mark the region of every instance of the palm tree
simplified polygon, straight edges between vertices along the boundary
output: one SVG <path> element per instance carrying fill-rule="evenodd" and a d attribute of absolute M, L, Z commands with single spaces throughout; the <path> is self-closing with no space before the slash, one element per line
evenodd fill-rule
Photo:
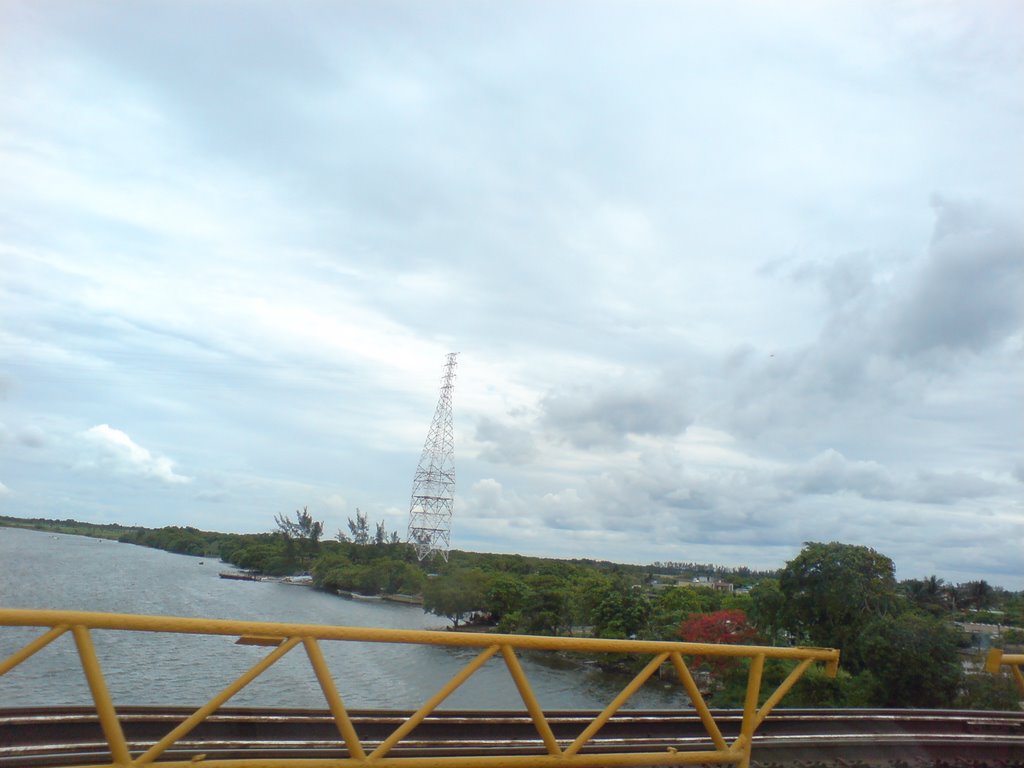
<path fill-rule="evenodd" d="M 987 608 L 990 605 L 993 593 L 992 587 L 984 580 L 973 581 L 960 585 L 964 601 L 968 604 L 977 609 Z"/>
<path fill-rule="evenodd" d="M 944 580 L 934 575 L 932 575 L 923 581 L 924 586 L 923 590 L 924 594 L 934 602 L 941 602 L 944 588 Z"/>
<path fill-rule="evenodd" d="M 959 592 L 959 588 L 951 584 L 946 583 L 942 588 L 942 596 L 949 605 L 951 609 L 955 611 L 957 608 Z"/>

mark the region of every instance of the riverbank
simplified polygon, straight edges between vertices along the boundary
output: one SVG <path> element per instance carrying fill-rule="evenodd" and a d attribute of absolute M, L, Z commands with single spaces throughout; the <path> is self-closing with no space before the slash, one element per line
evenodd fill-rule
<path fill-rule="evenodd" d="M 302 589 L 276 581 L 252 582 L 220 579 L 212 558 L 200 567 L 196 559 L 143 547 L 116 546 L 82 537 L 0 528 L 0 605 L 11 608 L 84 611 L 414 630 L 443 630 L 445 620 L 413 606 L 384 601 L 346 600 L 318 589 Z M 234 638 L 162 637 L 146 633 L 104 633 L 98 650 L 115 705 L 201 705 L 259 660 L 263 649 L 234 645 Z M 334 641 L 320 644 L 348 707 L 414 710 L 464 668 L 472 654 L 461 648 L 424 647 L 411 644 Z M 65 635 L 21 665 L 16 673 L 0 677 L 0 701 L 11 707 L 91 705 L 92 697 L 78 666 L 73 639 Z M 549 709 L 602 709 L 622 686 L 621 681 L 532 657 L 520 659 L 536 697 Z M 232 706 L 324 708 L 323 694 L 302 653 L 291 653 L 232 699 Z M 496 710 L 522 708 L 522 700 L 501 659 L 488 663 L 444 702 L 449 709 Z M 0 658 L 6 658 L 39 635 L 35 628 L 0 628 Z M 677 698 L 652 685 L 630 704 L 641 709 L 672 706 Z"/>
<path fill-rule="evenodd" d="M 263 582 L 273 582 L 291 586 L 314 587 L 329 594 L 333 594 L 348 599 L 363 602 L 387 602 L 405 605 L 422 606 L 424 602 L 422 595 L 396 594 L 382 594 L 368 595 L 356 592 L 339 589 L 335 590 L 325 589 L 317 585 L 312 577 L 307 575 L 278 577 L 264 575 L 247 571 L 222 571 L 218 574 L 221 579 L 240 581 Z"/>
<path fill-rule="evenodd" d="M 112 540 L 117 540 L 127 533 L 145 529 L 139 526 L 125 526 L 118 524 L 97 524 L 78 521 L 70 519 L 58 520 L 39 518 L 20 518 L 8 516 L 0 516 L 0 526 L 25 529 Z"/>

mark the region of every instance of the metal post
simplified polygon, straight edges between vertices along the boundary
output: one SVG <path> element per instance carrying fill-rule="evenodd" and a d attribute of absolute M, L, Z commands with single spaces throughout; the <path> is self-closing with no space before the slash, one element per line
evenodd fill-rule
<path fill-rule="evenodd" d="M 119 765 L 127 765 L 131 763 L 131 758 L 119 719 L 109 694 L 88 628 L 78 625 L 72 627 L 72 631 L 82 665 L 94 702 L 101 726 L 111 751 L 113 762 Z"/>
<path fill-rule="evenodd" d="M 757 708 L 765 659 L 764 653 L 753 656 L 750 667 L 740 736 L 733 748 L 738 745 L 742 750 L 743 754 L 738 764 L 738 768 L 749 768 L 751 759 L 753 734 L 756 727 Z"/>

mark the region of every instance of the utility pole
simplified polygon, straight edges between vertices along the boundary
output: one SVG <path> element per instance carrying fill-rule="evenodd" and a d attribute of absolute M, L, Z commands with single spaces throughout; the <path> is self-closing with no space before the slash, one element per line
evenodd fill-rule
<path fill-rule="evenodd" d="M 417 556 L 420 561 L 436 553 L 448 560 L 455 485 L 452 398 L 455 375 L 457 353 L 448 353 L 441 383 L 440 394 L 434 415 L 413 480 L 407 541 L 415 546 Z"/>

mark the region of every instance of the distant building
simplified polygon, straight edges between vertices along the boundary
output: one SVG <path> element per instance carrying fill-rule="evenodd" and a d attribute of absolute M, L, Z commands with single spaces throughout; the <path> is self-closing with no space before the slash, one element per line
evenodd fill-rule
<path fill-rule="evenodd" d="M 689 581 L 681 581 L 676 584 L 680 587 L 697 588 L 708 588 L 732 594 L 735 588 L 731 582 L 725 581 L 714 577 L 698 576 Z"/>
<path fill-rule="evenodd" d="M 1001 625 L 996 625 L 983 623 L 965 622 L 954 622 L 955 626 L 959 628 L 962 632 L 970 638 L 972 648 L 987 651 L 992 645 L 993 639 L 999 639 L 1002 633 L 1005 628 Z"/>

